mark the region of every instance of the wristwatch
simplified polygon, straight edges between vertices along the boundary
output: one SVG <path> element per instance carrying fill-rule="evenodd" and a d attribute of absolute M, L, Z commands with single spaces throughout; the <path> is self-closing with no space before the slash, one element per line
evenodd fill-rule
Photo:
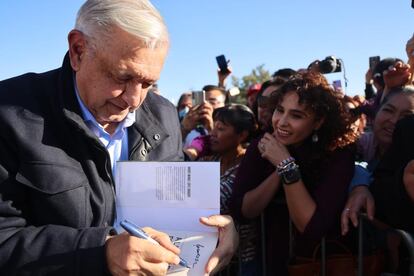
<path fill-rule="evenodd" d="M 301 175 L 298 164 L 292 163 L 285 167 L 284 170 L 279 172 L 279 175 L 283 184 L 285 185 L 289 185 L 295 183 L 301 179 Z"/>

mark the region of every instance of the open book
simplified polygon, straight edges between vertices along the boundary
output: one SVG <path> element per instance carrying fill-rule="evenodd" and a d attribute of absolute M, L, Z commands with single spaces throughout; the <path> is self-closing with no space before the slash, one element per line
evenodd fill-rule
<path fill-rule="evenodd" d="M 220 214 L 220 166 L 218 162 L 154 162 L 122 161 L 117 163 L 117 167 L 115 179 L 116 183 L 117 224 L 115 226 L 117 230 L 122 231 L 118 224 L 122 220 L 126 219 L 142 227 L 149 226 L 155 229 L 169 234 L 174 244 L 181 249 L 180 257 L 187 261 L 190 267 L 187 274 L 193 276 L 204 275 L 204 268 L 207 261 L 216 246 L 218 235 L 217 228 L 204 226 L 199 221 L 199 217 Z M 185 269 L 174 266 L 169 269 L 169 273 L 176 273 Z"/>

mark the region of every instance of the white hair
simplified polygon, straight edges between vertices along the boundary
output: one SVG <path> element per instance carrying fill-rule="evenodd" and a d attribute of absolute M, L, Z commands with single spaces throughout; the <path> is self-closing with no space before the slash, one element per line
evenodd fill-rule
<path fill-rule="evenodd" d="M 161 45 L 168 43 L 168 33 L 167 28 L 161 16 L 155 7 L 147 0 L 87 0 L 82 6 L 78 12 L 76 22 L 75 29 L 80 31 L 93 40 L 95 40 L 95 44 L 99 44 L 97 40 L 99 35 L 109 36 L 111 32 L 111 27 L 116 26 L 139 38 L 147 48 L 155 48 Z"/>

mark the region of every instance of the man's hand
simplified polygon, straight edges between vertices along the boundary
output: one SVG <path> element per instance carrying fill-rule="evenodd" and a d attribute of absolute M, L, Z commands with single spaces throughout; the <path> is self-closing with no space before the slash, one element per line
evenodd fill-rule
<path fill-rule="evenodd" d="M 127 275 L 166 275 L 169 264 L 179 264 L 179 249 L 174 246 L 166 234 L 150 228 L 144 228 L 144 231 L 161 245 L 154 244 L 146 240 L 131 236 L 125 232 L 125 233 L 108 238 L 106 242 L 106 258 L 109 272 L 114 276 Z"/>
<path fill-rule="evenodd" d="M 227 265 L 236 251 L 238 246 L 239 241 L 239 237 L 234 224 L 233 220 L 230 216 L 224 215 L 214 215 L 207 218 L 205 217 L 200 218 L 200 222 L 208 226 L 218 227 L 219 233 L 219 242 L 217 247 L 212 254 L 209 259 L 205 267 L 206 275 L 213 274 L 217 272 Z"/>
<path fill-rule="evenodd" d="M 219 68 L 217 72 L 218 74 L 218 86 L 221 87 L 225 87 L 225 82 L 228 77 L 232 72 L 232 67 L 230 66 L 226 67 L 228 68 L 228 72 L 222 72 Z"/>
<path fill-rule="evenodd" d="M 214 127 L 214 123 L 212 115 L 214 110 L 212 105 L 210 103 L 206 102 L 199 107 L 198 112 L 200 121 L 205 128 L 209 131 L 211 131 Z"/>
<path fill-rule="evenodd" d="M 211 104 L 205 101 L 203 104 L 192 107 L 187 114 L 183 119 L 181 123 L 182 129 L 182 135 L 185 139 L 185 137 L 191 130 L 195 129 L 198 124 L 202 124 L 208 131 L 212 130 L 214 126 L 212 115 L 213 111 L 213 108 Z"/>
<path fill-rule="evenodd" d="M 349 220 L 351 220 L 353 225 L 356 227 L 358 226 L 358 217 L 359 213 L 362 209 L 366 210 L 368 218 L 371 220 L 373 220 L 375 209 L 375 204 L 372 195 L 369 190 L 366 186 L 358 186 L 354 188 L 351 193 L 350 193 L 341 216 L 341 223 L 342 235 L 346 235 L 349 230 Z"/>
<path fill-rule="evenodd" d="M 319 73 L 320 72 L 319 67 L 320 60 L 316 60 L 312 62 L 308 67 L 308 71 L 315 72 Z"/>
<path fill-rule="evenodd" d="M 191 131 L 191 130 L 195 128 L 199 120 L 198 108 L 201 106 L 193 106 L 185 116 L 182 121 L 181 123 L 183 134 L 182 132 L 183 138 Z"/>

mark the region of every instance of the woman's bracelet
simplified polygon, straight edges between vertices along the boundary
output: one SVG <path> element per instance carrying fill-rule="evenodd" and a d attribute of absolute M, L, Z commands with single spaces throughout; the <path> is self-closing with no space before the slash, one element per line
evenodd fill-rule
<path fill-rule="evenodd" d="M 281 161 L 276 167 L 277 171 L 282 171 L 288 164 L 293 163 L 295 162 L 295 158 L 291 156 L 289 156 L 289 157 Z"/>

